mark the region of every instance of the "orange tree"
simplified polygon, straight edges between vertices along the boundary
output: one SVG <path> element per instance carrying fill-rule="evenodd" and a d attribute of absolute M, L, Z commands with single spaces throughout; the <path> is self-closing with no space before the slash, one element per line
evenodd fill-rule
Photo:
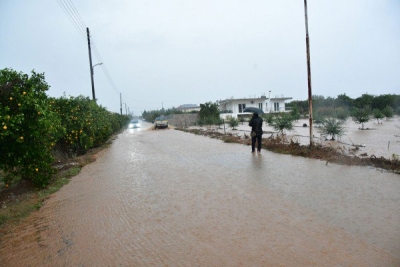
<path fill-rule="evenodd" d="M 101 145 L 108 140 L 111 135 L 122 128 L 128 121 L 128 117 L 114 113 L 108 111 L 89 98 L 81 95 L 82 96 L 74 97 L 70 96 L 68 99 L 66 96 L 56 99 L 52 99 L 53 109 L 61 118 L 62 124 L 65 128 L 65 134 L 57 141 L 57 147 L 70 156 L 75 155 L 84 154 L 89 149 Z"/>
<path fill-rule="evenodd" d="M 64 96 L 57 99 L 52 99 L 53 109 L 61 118 L 62 125 L 65 127 L 65 133 L 57 142 L 57 147 L 67 154 L 83 153 L 93 146 L 94 141 L 93 136 L 94 135 L 92 110 L 91 105 L 91 100 L 87 97 L 81 96 L 68 98 Z"/>
<path fill-rule="evenodd" d="M 51 105 L 46 94 L 49 87 L 45 81 L 44 74 L 39 74 L 33 71 L 30 77 L 26 74 L 9 69 L 1 69 L 0 74 L 0 145 L 1 149 L 0 158 L 0 168 L 9 174 L 15 174 L 25 180 L 30 180 L 37 186 L 43 187 L 47 185 L 52 173 L 51 165 L 53 161 L 52 154 L 52 147 L 63 132 L 59 115 L 52 111 Z"/>

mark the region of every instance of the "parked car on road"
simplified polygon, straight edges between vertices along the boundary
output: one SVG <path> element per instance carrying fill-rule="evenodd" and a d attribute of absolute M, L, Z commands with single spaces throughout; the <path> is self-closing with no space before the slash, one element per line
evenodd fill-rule
<path fill-rule="evenodd" d="M 159 116 L 161 117 L 156 117 L 154 121 L 154 125 L 155 129 L 160 128 L 167 128 L 168 126 L 168 119 L 165 117 Z"/>

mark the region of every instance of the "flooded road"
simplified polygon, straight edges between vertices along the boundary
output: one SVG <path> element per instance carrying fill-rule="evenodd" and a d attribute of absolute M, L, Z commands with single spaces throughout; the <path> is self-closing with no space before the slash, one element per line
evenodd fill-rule
<path fill-rule="evenodd" d="M 368 168 L 340 166 L 319 161 L 262 151 L 262 155 L 252 155 L 250 147 L 237 144 L 228 144 L 221 141 L 169 129 L 165 130 L 128 130 L 118 136 L 111 147 L 99 153 L 95 162 L 84 167 L 79 175 L 47 200 L 42 208 L 15 229 L 12 234 L 4 237 L 0 244 L 0 266 L 400 266 L 400 176 Z"/>

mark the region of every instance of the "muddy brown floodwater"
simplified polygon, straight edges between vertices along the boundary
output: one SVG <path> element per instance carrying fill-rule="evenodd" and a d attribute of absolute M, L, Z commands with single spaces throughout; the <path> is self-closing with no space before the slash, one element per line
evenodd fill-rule
<path fill-rule="evenodd" d="M 320 161 L 262 151 L 262 155 L 252 155 L 248 146 L 233 144 L 169 129 L 150 131 L 142 130 L 126 130 L 118 136 L 111 147 L 99 153 L 95 162 L 84 167 L 79 175 L 73 178 L 71 182 L 44 202 L 44 206 L 2 239 L 0 245 L 0 266 L 6 266 L 372 266 L 400 266 L 400 176 L 365 167 L 341 166 Z"/>

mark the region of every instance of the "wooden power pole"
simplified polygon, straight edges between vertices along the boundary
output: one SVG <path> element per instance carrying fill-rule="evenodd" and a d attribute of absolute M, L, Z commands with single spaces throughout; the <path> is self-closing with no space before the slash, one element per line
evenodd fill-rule
<path fill-rule="evenodd" d="M 89 28 L 87 28 L 87 32 L 88 46 L 89 56 L 90 70 L 91 80 L 92 94 L 92 98 L 94 101 L 96 100 L 95 95 L 94 83 L 93 70 L 92 60 L 91 51 L 90 37 Z"/>
<path fill-rule="evenodd" d="M 305 17 L 306 37 L 306 45 L 307 61 L 307 65 L 308 85 L 308 95 L 309 109 L 309 113 L 310 141 L 310 146 L 313 146 L 313 122 L 312 101 L 312 93 L 311 76 L 310 55 L 309 39 L 308 26 L 307 4 L 307 0 L 304 0 Z"/>

